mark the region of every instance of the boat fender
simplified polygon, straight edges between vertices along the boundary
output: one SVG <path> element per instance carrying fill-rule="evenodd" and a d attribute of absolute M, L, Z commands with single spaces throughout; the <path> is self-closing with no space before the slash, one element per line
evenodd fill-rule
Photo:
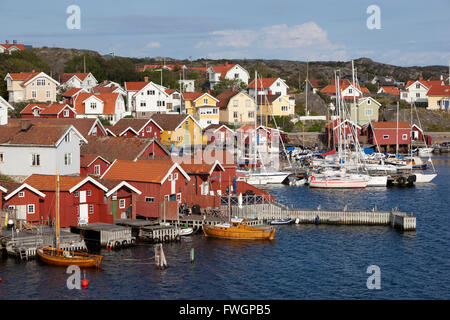
<path fill-rule="evenodd" d="M 131 242 L 130 242 L 132 245 L 135 244 L 135 239 L 131 239 Z"/>
<path fill-rule="evenodd" d="M 311 181 L 314 181 L 315 180 L 315 176 L 311 176 Z"/>
<path fill-rule="evenodd" d="M 169 242 L 170 238 L 169 235 L 165 235 L 164 237 L 164 241 L 167 242 Z"/>
<path fill-rule="evenodd" d="M 115 248 L 120 248 L 120 242 L 118 241 L 116 241 L 114 245 Z"/>
<path fill-rule="evenodd" d="M 318 224 L 320 220 L 319 216 L 316 216 L 315 221 L 316 224 Z"/>
<path fill-rule="evenodd" d="M 181 241 L 181 235 L 177 234 L 175 238 L 175 239 L 177 242 Z"/>
<path fill-rule="evenodd" d="M 416 175 L 412 175 L 408 177 L 408 182 L 410 182 L 411 183 L 416 181 Z"/>
<path fill-rule="evenodd" d="M 123 240 L 122 242 L 122 246 L 126 246 L 127 244 L 127 240 Z"/>
<path fill-rule="evenodd" d="M 404 177 L 400 177 L 398 180 L 398 183 L 402 185 L 406 183 L 406 179 Z"/>

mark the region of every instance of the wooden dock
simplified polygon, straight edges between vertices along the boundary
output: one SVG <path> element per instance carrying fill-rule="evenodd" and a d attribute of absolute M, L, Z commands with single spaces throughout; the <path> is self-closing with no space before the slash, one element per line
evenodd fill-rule
<path fill-rule="evenodd" d="M 112 224 L 100 223 L 93 223 L 81 226 L 71 227 L 71 231 L 78 234 L 88 243 L 103 247 L 114 249 L 118 249 L 122 247 L 126 247 L 134 244 L 136 239 L 136 238 L 132 236 L 132 231 L 130 227 L 126 227 Z"/>
<path fill-rule="evenodd" d="M 47 226 L 41 226 L 32 230 L 26 230 L 18 232 L 10 230 L 3 230 L 0 240 L 0 247 L 9 255 L 20 259 L 21 260 L 27 260 L 36 257 L 36 251 L 39 246 L 51 247 L 55 247 L 55 235 L 53 229 Z M 87 249 L 85 242 L 80 236 L 80 235 L 69 232 L 62 231 L 60 234 L 60 249 L 67 250 L 86 251 Z"/>
<path fill-rule="evenodd" d="M 386 225 L 404 231 L 416 230 L 416 219 L 413 215 L 398 211 L 396 208 L 389 211 L 377 211 L 375 208 L 369 211 L 361 210 L 353 210 L 351 211 L 346 208 L 342 210 L 324 210 L 319 207 L 318 209 L 303 209 L 291 208 L 275 202 L 270 203 L 250 205 L 240 207 L 236 206 L 232 206 L 233 216 L 237 216 L 241 218 L 262 220 L 264 223 L 274 219 L 285 219 L 290 218 L 294 220 L 299 219 L 300 223 L 330 224 L 349 225 Z"/>

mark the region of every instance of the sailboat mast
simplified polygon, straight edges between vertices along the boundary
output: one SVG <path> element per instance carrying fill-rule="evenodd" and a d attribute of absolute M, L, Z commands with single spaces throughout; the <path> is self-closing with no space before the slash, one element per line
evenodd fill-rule
<path fill-rule="evenodd" d="M 56 243 L 57 253 L 59 252 L 60 248 L 60 219 L 59 208 L 60 204 L 59 193 L 59 175 L 57 171 L 56 180 L 56 207 L 55 205 L 56 211 Z"/>
<path fill-rule="evenodd" d="M 353 89 L 353 98 L 354 116 L 354 122 L 356 125 L 357 121 L 357 114 L 356 101 L 355 88 L 356 90 L 355 79 L 354 62 L 352 59 L 352 71 Z"/>
<path fill-rule="evenodd" d="M 257 150 L 257 132 L 256 134 L 257 126 L 257 120 L 258 102 L 257 98 L 258 94 L 257 87 L 257 72 L 255 69 L 255 105 L 254 124 L 254 165 L 253 170 L 256 170 L 257 154 L 256 156 Z"/>
<path fill-rule="evenodd" d="M 398 131 L 399 127 L 398 129 L 399 115 L 399 102 L 397 102 L 397 117 L 396 121 L 397 119 L 396 132 L 396 157 L 398 157 Z"/>

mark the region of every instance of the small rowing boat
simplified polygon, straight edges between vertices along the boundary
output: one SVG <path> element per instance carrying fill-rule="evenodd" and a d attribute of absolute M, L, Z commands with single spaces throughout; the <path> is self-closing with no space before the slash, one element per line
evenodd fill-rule
<path fill-rule="evenodd" d="M 269 222 L 270 225 L 281 225 L 288 224 L 292 223 L 293 220 L 289 218 L 285 219 L 276 219 Z"/>

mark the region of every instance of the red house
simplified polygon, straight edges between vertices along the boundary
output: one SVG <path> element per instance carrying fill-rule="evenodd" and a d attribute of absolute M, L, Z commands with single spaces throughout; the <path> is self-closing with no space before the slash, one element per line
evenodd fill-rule
<path fill-rule="evenodd" d="M 173 162 L 169 159 L 149 159 L 136 161 L 118 160 L 114 161 L 109 168 L 100 179 L 113 180 L 122 180 L 126 181 L 142 192 L 136 196 L 136 215 L 145 217 L 160 218 L 169 220 L 173 220 L 177 219 L 178 209 L 178 205 L 185 201 L 186 187 L 186 182 L 191 179 L 179 164 Z"/>
<path fill-rule="evenodd" d="M 80 154 L 80 176 L 94 176 L 99 177 L 104 173 L 111 163 L 111 162 L 107 160 L 96 154 Z"/>
<path fill-rule="evenodd" d="M 427 146 L 431 146 L 432 144 L 432 137 L 428 135 L 425 135 L 423 131 L 418 125 L 414 124 L 411 129 L 412 133 L 412 141 L 423 142 L 425 142 Z"/>
<path fill-rule="evenodd" d="M 65 103 L 68 104 L 74 105 L 74 102 L 78 94 L 82 92 L 86 93 L 88 92 L 84 89 L 80 88 L 71 88 L 62 94 L 62 99 L 63 97 Z"/>
<path fill-rule="evenodd" d="M 408 122 L 371 122 L 367 128 L 367 143 L 375 146 L 379 146 L 380 151 L 390 152 L 391 151 L 395 151 L 398 143 L 399 150 L 407 151 L 409 147 L 410 143 L 410 134 L 411 128 Z"/>
<path fill-rule="evenodd" d="M 126 181 L 108 180 L 99 180 L 105 186 L 110 190 L 106 193 L 107 203 L 107 211 L 112 215 L 114 219 L 136 219 L 136 210 L 137 196 L 143 193 Z"/>
<path fill-rule="evenodd" d="M 207 144 L 215 143 L 216 145 L 223 146 L 228 145 L 232 146 L 234 142 L 235 132 L 231 129 L 226 126 L 227 125 L 216 124 L 212 124 L 208 126 L 203 130 L 203 132 L 207 139 Z"/>
<path fill-rule="evenodd" d="M 195 163 L 202 163 L 213 164 L 216 160 L 222 166 L 224 170 L 221 174 L 221 181 L 222 185 L 227 185 L 232 182 L 233 178 L 237 178 L 236 169 L 237 171 L 237 164 L 234 155 L 229 151 L 204 149 L 203 151 L 198 151 L 195 155 Z"/>
<path fill-rule="evenodd" d="M 46 218 L 45 212 L 43 212 L 41 206 L 46 196 L 45 194 L 25 183 L 20 183 L 5 181 L 0 181 L 0 189 L 2 192 L 2 208 L 6 208 L 15 209 L 16 217 L 29 223 L 36 223 L 43 222 Z"/>
<path fill-rule="evenodd" d="M 43 104 L 29 104 L 20 112 L 23 119 L 24 118 L 75 118 L 76 114 L 75 110 L 67 104 L 49 104 L 51 105 Z"/>
<path fill-rule="evenodd" d="M 134 137 L 136 136 L 144 138 L 153 138 L 160 141 L 161 132 L 163 129 L 152 119 L 145 119 L 125 118 L 121 118 L 115 125 L 108 128 L 111 135 L 115 136 L 119 136 Z"/>
<path fill-rule="evenodd" d="M 329 141 L 330 148 L 334 148 L 338 146 L 339 140 L 339 136 L 341 136 L 342 142 L 345 138 L 349 144 L 354 144 L 355 134 L 358 141 L 361 134 L 361 127 L 357 125 L 353 122 L 347 119 L 341 120 L 335 119 L 325 125 L 325 131 L 326 141 Z"/>
<path fill-rule="evenodd" d="M 108 223 L 113 223 L 113 218 L 111 214 L 107 212 L 107 206 L 104 199 L 108 189 L 96 180 L 90 177 L 68 176 L 59 176 L 60 198 L 60 226 L 65 227 L 76 226 L 80 224 L 99 222 Z M 33 174 L 26 179 L 24 183 L 33 187 L 41 192 L 45 195 L 44 200 L 40 204 L 40 213 L 44 220 L 50 219 L 51 221 L 55 221 L 56 187 L 56 182 L 57 176 L 53 175 L 45 175 Z"/>

